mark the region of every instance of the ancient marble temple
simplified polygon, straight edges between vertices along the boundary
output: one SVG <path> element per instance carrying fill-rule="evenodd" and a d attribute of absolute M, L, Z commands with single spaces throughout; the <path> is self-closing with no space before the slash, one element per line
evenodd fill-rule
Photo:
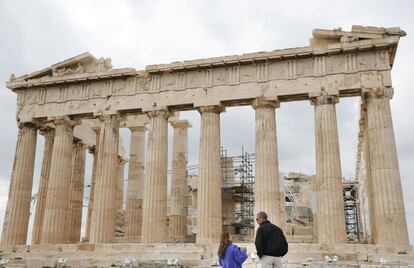
<path fill-rule="evenodd" d="M 316 162 L 317 245 L 341 245 L 347 243 L 346 237 L 341 182 L 342 178 L 336 109 L 336 105 L 342 98 L 359 97 L 361 101 L 361 110 L 358 153 L 358 178 L 363 186 L 360 193 L 369 227 L 369 244 L 402 249 L 410 248 L 390 105 L 394 90 L 391 80 L 391 71 L 400 38 L 406 33 L 398 28 L 388 28 L 353 26 L 351 31 L 315 29 L 309 46 L 262 52 L 153 65 L 141 70 L 130 68 L 113 69 L 110 59 L 96 58 L 88 52 L 52 65 L 42 70 L 17 77 L 13 75 L 5 85 L 17 95 L 17 115 L 18 135 L 7 205 L 1 240 L 1 245 L 23 245 L 27 243 L 29 216 L 37 135 L 41 133 L 45 138 L 37 205 L 34 217 L 32 244 L 75 244 L 81 241 L 81 224 L 85 178 L 85 154 L 90 153 L 94 157 L 86 224 L 86 243 L 95 244 L 116 243 L 115 230 L 117 216 L 125 191 L 125 238 L 143 243 L 166 243 L 168 235 L 181 240 L 185 235 L 186 213 L 183 195 L 186 188 L 188 122 L 177 117 L 177 112 L 195 110 L 199 112 L 201 119 L 199 156 L 199 180 L 197 200 L 197 225 L 196 244 L 208 244 L 218 242 L 222 229 L 222 206 L 220 168 L 220 115 L 230 106 L 251 106 L 255 115 L 255 210 L 267 211 L 271 221 L 285 229 L 286 224 L 284 192 L 280 190 L 276 120 L 276 112 L 284 102 L 305 101 L 314 107 Z M 167 187 L 168 131 L 169 123 L 174 128 L 172 177 L 171 215 L 167 215 Z M 124 156 L 119 134 L 120 127 L 131 130 L 130 155 Z M 127 188 L 123 189 L 123 166 L 128 162 L 129 170 Z"/>

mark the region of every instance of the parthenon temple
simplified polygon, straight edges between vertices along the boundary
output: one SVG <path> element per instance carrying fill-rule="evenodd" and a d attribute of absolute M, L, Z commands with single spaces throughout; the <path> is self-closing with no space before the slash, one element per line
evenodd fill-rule
<path fill-rule="evenodd" d="M 220 116 L 230 106 L 252 106 L 255 114 L 255 149 L 251 175 L 250 209 L 245 211 L 252 220 L 257 211 L 267 211 L 270 221 L 284 229 L 290 243 L 286 261 L 307 258 L 322 259 L 326 255 L 336 255 L 345 260 L 377 261 L 385 256 L 388 260 L 414 260 L 409 238 L 390 105 L 394 92 L 391 79 L 391 72 L 399 41 L 406 33 L 398 28 L 353 26 L 351 31 L 314 29 L 308 46 L 245 54 L 150 65 L 143 70 L 128 68 L 113 69 L 110 58 L 98 58 L 87 52 L 52 65 L 39 71 L 19 76 L 12 75 L 5 85 L 17 95 L 17 115 L 18 135 L 0 247 L 0 258 L 24 260 L 27 267 L 43 267 L 47 261 L 66 258 L 72 267 L 82 267 L 82 260 L 93 258 L 95 265 L 111 265 L 110 261 L 131 258 L 142 260 L 179 259 L 182 265 L 190 267 L 211 262 L 216 258 L 216 247 L 223 229 L 238 232 L 225 226 L 235 225 L 238 189 L 243 186 L 237 176 L 232 178 L 232 195 L 226 194 L 223 179 L 223 167 L 235 168 L 237 161 L 223 155 L 220 140 Z M 294 198 L 279 171 L 276 120 L 276 112 L 284 102 L 305 101 L 314 107 L 316 174 L 312 178 L 312 189 L 307 202 L 312 208 L 312 231 L 295 227 L 293 221 L 300 222 L 288 213 L 286 201 Z M 360 101 L 357 166 L 359 227 L 364 239 L 350 243 L 345 217 L 344 198 L 336 109 L 341 98 L 359 97 Z M 197 174 L 190 175 L 188 168 L 188 132 L 191 122 L 180 118 L 180 112 L 198 110 L 201 121 Z M 37 139 L 39 134 L 44 136 L 44 144 L 40 178 L 34 214 L 32 233 L 28 234 Z M 247 232 L 240 232 L 240 243 L 248 248 L 248 252 L 255 252 L 253 241 L 255 225 L 253 220 Z M 93 158 L 89 196 L 85 200 L 85 160 L 88 152 Z M 129 128 L 131 135 L 129 155 L 125 155 L 125 149 L 119 134 L 120 128 Z M 172 166 L 168 171 L 168 127 L 173 127 Z M 81 231 L 82 217 L 86 218 L 84 236 Z M 170 191 L 167 186 L 169 175 L 172 185 Z M 232 218 L 232 224 L 226 225 L 226 218 Z M 128 174 L 124 174 L 124 165 L 128 165 Z M 310 237 L 300 236 L 300 229 Z M 235 176 L 231 170 L 226 176 Z M 124 176 L 128 182 L 124 188 Z"/>

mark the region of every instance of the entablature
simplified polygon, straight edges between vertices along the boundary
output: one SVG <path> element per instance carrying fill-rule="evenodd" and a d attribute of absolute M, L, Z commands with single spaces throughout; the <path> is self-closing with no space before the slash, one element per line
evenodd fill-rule
<path fill-rule="evenodd" d="M 138 71 L 133 68 L 112 69 L 110 59 L 96 58 L 89 53 L 85 53 L 53 65 L 40 71 L 16 78 L 12 76 L 6 87 L 17 93 L 17 116 L 19 120 L 26 121 L 60 115 L 69 115 L 73 117 L 93 117 L 100 114 L 111 113 L 138 114 L 150 111 L 167 109 L 171 111 L 189 110 L 208 105 L 222 105 L 227 106 L 250 105 L 252 100 L 259 97 L 276 98 L 281 102 L 305 100 L 320 95 L 322 90 L 330 94 L 341 97 L 360 96 L 364 88 L 391 87 L 391 69 L 395 53 L 400 37 L 406 34 L 398 28 L 385 28 L 354 26 L 351 32 L 345 32 L 340 29 L 328 30 L 314 30 L 310 46 L 263 52 L 154 65 L 148 65 L 144 71 Z"/>

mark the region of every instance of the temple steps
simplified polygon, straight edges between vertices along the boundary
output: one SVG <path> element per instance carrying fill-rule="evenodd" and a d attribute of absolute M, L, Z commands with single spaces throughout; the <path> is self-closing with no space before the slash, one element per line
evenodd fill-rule
<path fill-rule="evenodd" d="M 6 266 L 0 264 L 0 268 L 37 268 L 69 266 L 73 268 L 106 267 L 211 267 L 216 264 L 216 257 L 217 245 L 198 245 L 190 243 L 167 243 L 153 244 L 123 243 L 121 244 L 104 244 L 46 245 L 0 246 L 0 259 L 9 260 Z M 411 248 L 390 249 L 384 246 L 379 246 L 363 244 L 347 244 L 331 246 L 307 243 L 290 243 L 289 252 L 283 259 L 286 267 L 321 267 L 326 264 L 325 257 L 336 255 L 341 263 L 347 263 L 348 267 L 376 267 L 367 265 L 379 265 L 392 267 L 395 263 L 403 267 L 408 263 L 414 264 L 414 255 Z M 242 247 L 246 247 L 249 257 L 242 267 L 259 267 L 257 257 L 253 254 L 255 250 L 253 243 L 236 243 Z M 65 262 L 58 262 L 66 258 Z"/>

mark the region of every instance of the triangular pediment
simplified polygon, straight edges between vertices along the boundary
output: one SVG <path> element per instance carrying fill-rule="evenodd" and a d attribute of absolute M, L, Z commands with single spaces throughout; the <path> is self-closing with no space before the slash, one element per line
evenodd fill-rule
<path fill-rule="evenodd" d="M 384 38 L 388 36 L 404 36 L 407 34 L 398 27 L 394 27 L 390 28 L 367 26 L 353 25 L 351 31 L 343 31 L 342 28 L 336 28 L 332 30 L 320 29 L 315 29 L 311 32 L 313 37 L 311 41 L 311 45 L 314 45 L 316 43 L 326 42 L 331 43 L 346 43 L 363 40 L 370 39 L 375 39 Z"/>
<path fill-rule="evenodd" d="M 41 70 L 33 72 L 29 74 L 23 75 L 17 78 L 11 78 L 11 80 L 26 80 L 41 79 L 47 77 L 54 77 L 74 75 L 78 74 L 87 73 L 103 72 L 112 69 L 111 59 L 107 58 L 97 58 L 90 53 L 86 52 L 73 57 L 69 58 L 63 61 L 59 62 Z"/>

